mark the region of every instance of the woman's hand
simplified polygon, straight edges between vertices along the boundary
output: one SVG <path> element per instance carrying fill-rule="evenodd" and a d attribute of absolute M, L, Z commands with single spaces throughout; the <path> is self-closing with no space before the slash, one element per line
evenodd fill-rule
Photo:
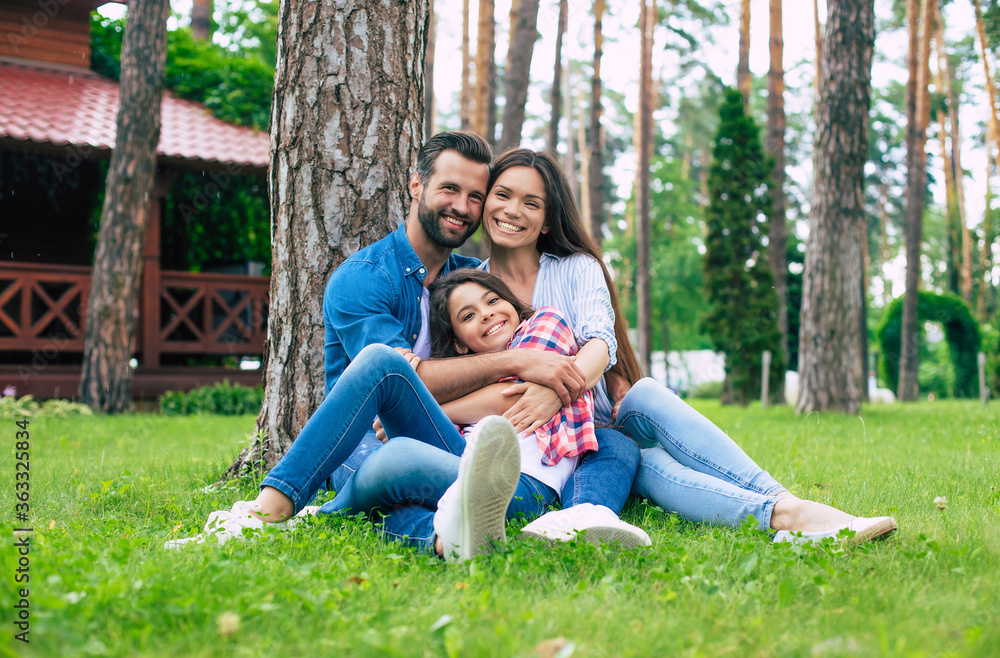
<path fill-rule="evenodd" d="M 629 391 L 631 387 L 625 378 L 613 371 L 608 371 L 605 375 L 605 380 L 609 396 L 614 404 L 611 416 L 612 420 L 616 420 L 619 409 L 625 396 Z"/>
<path fill-rule="evenodd" d="M 379 418 L 376 417 L 376 419 L 373 424 L 373 428 L 376 433 L 376 439 L 382 443 L 386 443 L 388 439 L 385 431 Z"/>
<path fill-rule="evenodd" d="M 421 358 L 408 349 L 397 347 L 394 349 L 406 358 L 408 362 L 415 371 L 417 370 L 417 367 L 421 361 Z"/>
<path fill-rule="evenodd" d="M 503 396 L 521 395 L 520 399 L 503 414 L 512 424 L 518 433 L 528 430 L 533 431 L 546 423 L 564 406 L 560 397 L 557 393 L 548 387 L 529 382 L 525 382 L 512 385 L 503 391 Z"/>

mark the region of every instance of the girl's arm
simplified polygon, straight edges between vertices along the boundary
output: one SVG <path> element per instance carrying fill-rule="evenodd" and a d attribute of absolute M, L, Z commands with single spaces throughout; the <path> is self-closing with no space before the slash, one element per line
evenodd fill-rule
<path fill-rule="evenodd" d="M 493 384 L 452 401 L 442 404 L 442 408 L 451 421 L 457 424 L 472 424 L 489 415 L 502 415 L 519 399 L 519 395 L 503 395 L 502 392 L 510 387 L 510 383 L 502 383 Z M 554 415 L 562 405 L 559 400 L 559 407 L 549 415 L 546 421 Z"/>

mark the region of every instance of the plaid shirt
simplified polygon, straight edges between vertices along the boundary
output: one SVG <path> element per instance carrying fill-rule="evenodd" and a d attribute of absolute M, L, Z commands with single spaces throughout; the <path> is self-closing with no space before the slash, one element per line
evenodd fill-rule
<path fill-rule="evenodd" d="M 594 424 L 594 404 L 592 392 L 587 391 L 582 397 L 563 408 L 548 422 L 534 431 L 542 457 L 542 464 L 555 465 L 564 456 L 575 456 L 598 448 Z M 507 348 L 530 349 L 555 352 L 565 355 L 573 355 L 579 350 L 571 329 L 559 310 L 552 307 L 541 307 L 530 318 L 520 324 Z"/>

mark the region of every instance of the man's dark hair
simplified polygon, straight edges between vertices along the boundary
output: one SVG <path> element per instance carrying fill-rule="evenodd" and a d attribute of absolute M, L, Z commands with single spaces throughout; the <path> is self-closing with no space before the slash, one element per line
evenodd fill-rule
<path fill-rule="evenodd" d="M 440 153 L 446 150 L 454 150 L 465 158 L 477 163 L 489 165 L 493 157 L 492 149 L 485 139 L 474 133 L 465 131 L 440 132 L 430 138 L 421 148 L 417 156 L 416 172 L 421 183 L 426 184 L 435 171 L 435 164 Z"/>

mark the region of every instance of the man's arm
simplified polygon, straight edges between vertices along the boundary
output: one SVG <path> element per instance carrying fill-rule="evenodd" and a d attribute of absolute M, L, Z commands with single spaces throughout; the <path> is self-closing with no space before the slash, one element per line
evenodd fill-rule
<path fill-rule="evenodd" d="M 454 358 L 422 361 L 417 368 L 418 375 L 439 402 L 448 402 L 488 386 L 506 377 L 515 377 L 549 387 L 559 396 L 565 406 L 586 392 L 586 379 L 572 358 L 554 353 L 529 350 L 508 350 L 503 352 Z"/>
<path fill-rule="evenodd" d="M 442 408 L 451 420 L 457 424 L 474 424 L 489 415 L 501 415 L 517 400 L 519 396 L 504 396 L 503 391 L 508 387 L 508 383 L 496 383 L 449 402 L 442 404 Z"/>

